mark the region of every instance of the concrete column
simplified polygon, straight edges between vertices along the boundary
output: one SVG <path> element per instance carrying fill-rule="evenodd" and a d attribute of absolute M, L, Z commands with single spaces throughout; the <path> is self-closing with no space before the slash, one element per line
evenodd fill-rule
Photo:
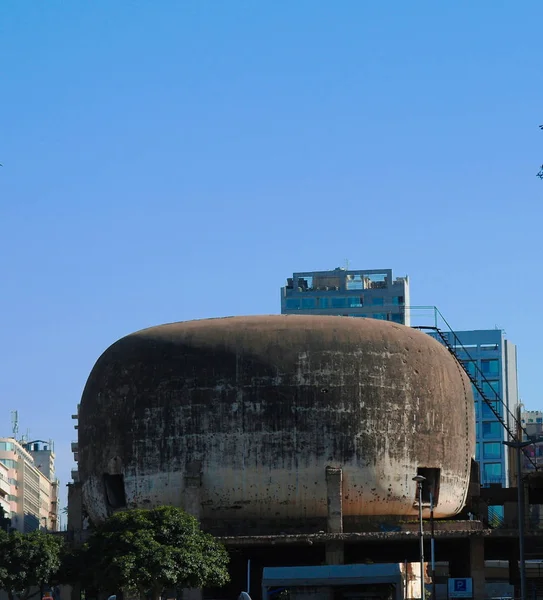
<path fill-rule="evenodd" d="M 327 527 L 328 533 L 343 533 L 342 495 L 343 497 L 342 482 L 342 469 L 328 466 L 326 470 L 327 500 L 327 508 L 328 512 L 327 519 Z"/>
<path fill-rule="evenodd" d="M 201 494 L 202 478 L 201 461 L 194 461 L 186 465 L 184 480 L 184 495 L 183 500 L 184 510 L 189 514 L 200 520 L 201 514 Z M 203 596 L 203 590 L 199 588 L 187 588 L 183 590 L 183 600 L 202 600 Z"/>
<path fill-rule="evenodd" d="M 325 548 L 325 552 L 326 556 L 325 560 L 327 565 L 337 565 L 344 564 L 344 545 L 343 541 L 331 541 L 326 543 Z"/>
<path fill-rule="evenodd" d="M 485 597 L 485 569 L 484 546 L 484 538 L 480 537 L 470 537 L 470 575 L 473 581 L 473 600 L 483 600 Z"/>
<path fill-rule="evenodd" d="M 516 500 L 514 501 L 508 501 L 504 503 L 504 520 L 508 527 L 513 528 L 518 528 L 518 506 Z"/>
<path fill-rule="evenodd" d="M 68 484 L 68 501 L 67 530 L 69 531 L 76 532 L 75 538 L 79 537 L 83 527 L 83 513 L 82 490 L 81 483 L 72 483 Z"/>

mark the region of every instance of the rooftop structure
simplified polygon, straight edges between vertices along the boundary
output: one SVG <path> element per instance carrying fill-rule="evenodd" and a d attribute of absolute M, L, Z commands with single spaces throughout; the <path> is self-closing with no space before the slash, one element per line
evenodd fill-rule
<path fill-rule="evenodd" d="M 366 270 L 347 270 L 340 267 L 330 271 L 319 271 L 297 272 L 287 279 L 287 285 L 281 289 L 281 314 L 305 314 L 362 317 L 371 318 L 409 325 L 409 314 L 404 308 L 409 305 L 409 281 L 407 276 L 394 278 L 391 269 Z"/>

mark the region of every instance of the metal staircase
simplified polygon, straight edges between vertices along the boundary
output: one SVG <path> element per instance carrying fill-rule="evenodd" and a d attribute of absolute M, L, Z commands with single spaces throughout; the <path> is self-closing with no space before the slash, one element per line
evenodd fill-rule
<path fill-rule="evenodd" d="M 483 382 L 485 382 L 491 387 L 490 383 L 474 361 L 455 333 L 450 327 L 442 315 L 435 309 L 449 329 L 446 333 L 436 325 L 432 326 L 420 325 L 412 327 L 416 329 L 433 332 L 454 357 L 462 368 L 473 386 L 497 420 L 507 432 L 511 441 L 519 441 L 519 437 L 510 425 L 511 421 L 519 431 L 523 429 L 517 418 L 511 412 L 499 394 L 494 391 L 494 398 L 488 398 L 478 381 L 478 379 L 472 375 L 466 366 L 466 362 L 471 362 L 475 367 Z M 504 419 L 496 407 L 496 403 L 502 403 L 504 410 L 504 415 L 509 415 L 510 418 Z M 524 447 L 522 451 L 534 467 L 538 471 L 537 465 Z M 457 353 L 456 348 L 460 348 L 467 357 L 467 360 L 463 360 Z M 450 335 L 454 341 L 454 347 L 449 340 Z"/>

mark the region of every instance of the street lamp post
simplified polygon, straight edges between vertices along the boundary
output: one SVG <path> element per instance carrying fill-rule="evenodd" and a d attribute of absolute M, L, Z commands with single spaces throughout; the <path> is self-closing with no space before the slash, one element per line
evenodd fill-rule
<path fill-rule="evenodd" d="M 526 580 L 525 557 L 524 545 L 525 539 L 525 531 L 524 494 L 524 489 L 522 479 L 522 469 L 521 452 L 522 448 L 531 445 L 533 441 L 504 441 L 503 444 L 516 450 L 517 466 L 517 491 L 519 543 L 519 559 L 520 581 L 520 600 L 526 600 Z"/>
<path fill-rule="evenodd" d="M 422 488 L 423 482 L 427 479 L 421 475 L 417 475 L 412 479 L 417 483 L 419 518 L 419 529 L 420 551 L 420 568 L 421 590 L 421 600 L 425 600 L 425 587 L 424 564 L 424 535 L 422 511 Z"/>

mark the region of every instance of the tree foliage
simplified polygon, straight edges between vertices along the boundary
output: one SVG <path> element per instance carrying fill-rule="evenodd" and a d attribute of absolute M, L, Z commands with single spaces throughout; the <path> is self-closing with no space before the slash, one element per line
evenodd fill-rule
<path fill-rule="evenodd" d="M 48 533 L 37 531 L 25 534 L 15 531 L 8 533 L 0 532 L 0 588 L 6 591 L 10 600 L 17 594 L 21 600 L 26 600 L 32 587 L 40 587 L 50 582 L 54 577 L 60 568 L 63 543 L 62 539 Z"/>
<path fill-rule="evenodd" d="M 123 590 L 137 591 L 141 597 L 150 594 L 157 599 L 166 588 L 195 588 L 207 586 L 221 586 L 228 582 L 228 556 L 224 547 L 210 535 L 201 531 L 198 521 L 183 511 L 173 507 L 161 507 L 151 510 L 137 509 L 115 513 L 94 531 L 82 553 L 82 559 L 88 565 L 92 565 L 94 571 L 100 575 L 99 587 L 115 591 Z"/>

